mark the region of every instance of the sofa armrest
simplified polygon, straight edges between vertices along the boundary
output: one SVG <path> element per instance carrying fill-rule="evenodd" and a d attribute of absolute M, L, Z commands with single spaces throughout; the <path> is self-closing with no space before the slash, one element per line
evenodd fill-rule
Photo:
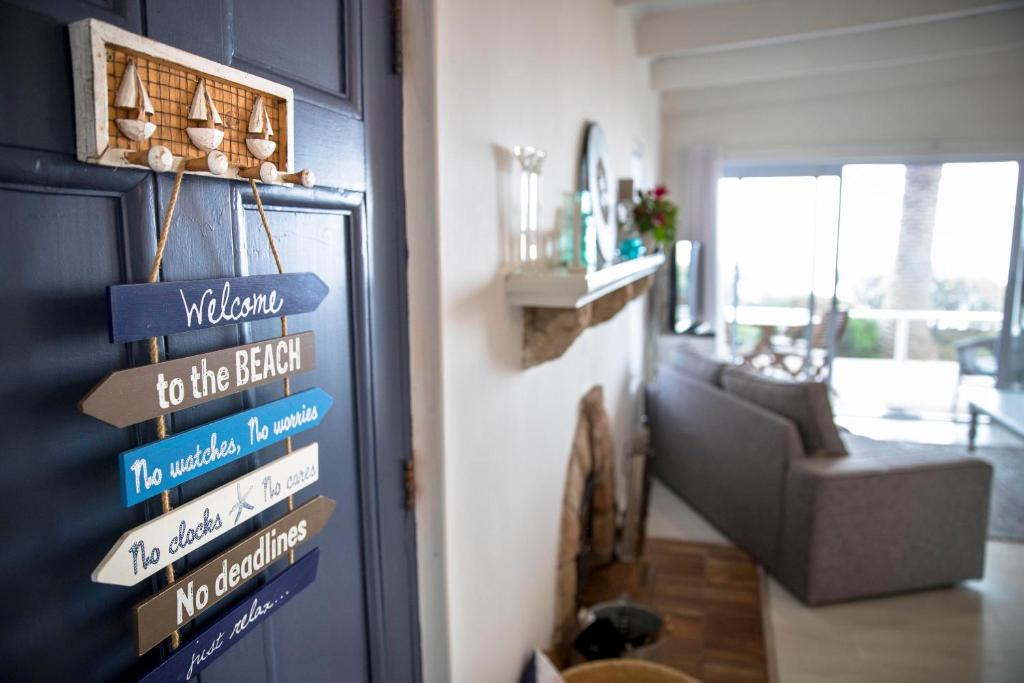
<path fill-rule="evenodd" d="M 985 460 L 937 455 L 927 445 L 892 444 L 892 457 L 814 458 L 791 464 L 787 483 L 779 579 L 805 602 L 816 604 L 946 585 L 983 575 L 992 469 Z M 876 442 L 875 454 L 885 449 L 885 442 Z"/>
<path fill-rule="evenodd" d="M 717 386 L 694 379 L 673 368 L 663 366 L 647 390 L 647 407 L 654 455 L 652 461 L 653 473 L 733 540 L 751 552 L 772 570 L 776 567 L 782 518 L 783 494 L 786 471 L 790 462 L 805 457 L 795 425 L 790 421 L 727 393 Z"/>

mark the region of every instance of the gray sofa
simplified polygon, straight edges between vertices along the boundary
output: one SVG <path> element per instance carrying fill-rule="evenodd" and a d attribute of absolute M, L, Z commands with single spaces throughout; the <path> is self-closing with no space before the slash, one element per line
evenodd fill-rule
<path fill-rule="evenodd" d="M 794 421 L 723 389 L 720 370 L 676 352 L 647 389 L 647 407 L 654 454 L 651 466 L 655 475 L 740 546 L 748 550 L 795 595 L 808 604 L 821 604 L 948 585 L 983 575 L 992 469 L 986 461 L 965 457 L 945 457 L 922 445 L 880 442 L 847 434 L 840 435 L 846 456 L 808 455 L 803 434 Z"/>

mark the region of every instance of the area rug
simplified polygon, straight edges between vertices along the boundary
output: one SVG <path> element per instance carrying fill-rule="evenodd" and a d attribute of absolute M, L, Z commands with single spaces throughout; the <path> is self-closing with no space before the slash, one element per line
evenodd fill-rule
<path fill-rule="evenodd" d="M 948 456 L 971 457 L 981 458 L 991 463 L 994 469 L 988 531 L 989 539 L 1024 543 L 1024 448 L 979 446 L 974 452 L 967 451 L 966 445 L 932 445 L 936 452 Z"/>
<path fill-rule="evenodd" d="M 993 486 L 989 524 L 989 537 L 995 540 L 1000 540 L 1024 543 L 1024 448 L 990 447 L 979 447 L 972 454 L 987 460 L 994 466 Z M 961 447 L 957 449 L 962 453 L 966 451 Z M 953 449 L 958 447 L 948 446 L 943 448 Z"/>
<path fill-rule="evenodd" d="M 735 547 L 715 544 L 661 539 L 647 539 L 642 561 L 614 564 L 591 575 L 581 595 L 582 603 L 589 605 L 627 595 L 633 600 L 651 607 L 666 617 L 666 636 L 660 644 L 654 647 L 646 658 L 673 667 L 706 683 L 769 683 L 774 680 L 770 670 L 762 596 L 762 575 L 759 565 L 745 552 Z"/>

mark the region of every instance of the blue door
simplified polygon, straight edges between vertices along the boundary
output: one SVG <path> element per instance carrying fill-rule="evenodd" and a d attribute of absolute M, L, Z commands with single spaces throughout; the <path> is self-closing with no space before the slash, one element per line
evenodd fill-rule
<path fill-rule="evenodd" d="M 317 342 L 316 370 L 292 378 L 293 392 L 318 386 L 333 396 L 334 405 L 319 426 L 296 437 L 296 446 L 319 442 L 320 480 L 297 497 L 298 504 L 320 493 L 338 501 L 329 525 L 297 554 L 320 548 L 318 580 L 199 675 L 200 681 L 419 681 L 413 514 L 404 507 L 403 464 L 410 455 L 405 304 L 404 208 L 401 181 L 401 84 L 393 66 L 390 3 L 310 1 L 295 2 L 207 0 L 201 2 L 52 0 L 0 4 L 0 205 L 2 212 L 0 262 L 5 318 L 0 341 L 3 380 L 0 386 L 0 517 L 2 524 L 0 627 L 0 680 L 111 681 L 138 679 L 170 653 L 166 643 L 139 658 L 133 652 L 132 606 L 163 586 L 162 573 L 131 588 L 93 584 L 89 574 L 121 533 L 160 513 L 157 498 L 126 509 L 120 502 L 116 454 L 155 439 L 151 423 L 120 430 L 78 413 L 77 401 L 106 373 L 147 362 L 144 343 L 112 344 L 107 341 L 105 287 L 144 281 L 154 254 L 158 224 L 174 178 L 81 164 L 75 160 L 74 108 L 67 24 L 89 16 L 295 88 L 295 164 L 316 171 L 316 189 L 274 187 L 261 191 L 287 272 L 315 272 L 331 289 L 318 310 L 289 319 L 290 332 L 315 331 Z M 164 280 L 228 277 L 276 272 L 249 188 L 243 183 L 186 176 L 162 269 Z M 280 335 L 276 320 L 170 335 L 160 342 L 166 358 L 177 358 Z M 276 383 L 172 414 L 171 431 L 180 431 L 282 397 L 282 387 Z M 283 454 L 279 444 L 185 483 L 172 491 L 173 503 L 185 502 Z M 285 513 L 281 504 L 175 564 L 179 576 Z M 181 632 L 184 642 L 284 568 L 280 563 Z"/>

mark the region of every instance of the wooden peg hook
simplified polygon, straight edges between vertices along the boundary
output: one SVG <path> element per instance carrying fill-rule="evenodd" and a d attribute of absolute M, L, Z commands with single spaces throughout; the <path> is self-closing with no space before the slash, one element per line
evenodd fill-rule
<path fill-rule="evenodd" d="M 173 169 L 174 158 L 169 148 L 161 145 L 155 145 L 147 150 L 139 150 L 128 152 L 125 156 L 126 161 L 132 164 L 148 166 L 152 171 L 160 173 L 167 172 Z"/>
<path fill-rule="evenodd" d="M 311 169 L 304 169 L 297 172 L 282 175 L 280 179 L 282 182 L 296 184 L 301 184 L 303 187 L 310 188 L 314 187 L 315 183 L 315 175 Z"/>
<path fill-rule="evenodd" d="M 223 175 L 228 169 L 228 159 L 224 153 L 216 150 L 212 150 L 205 156 L 187 159 L 185 163 L 185 169 L 192 171 L 197 171 L 208 172 L 214 175 Z"/>
<path fill-rule="evenodd" d="M 260 180 L 262 182 L 268 184 L 279 183 L 279 174 L 275 164 L 268 161 L 263 161 L 257 166 L 246 168 L 239 171 L 238 175 L 243 178 Z"/>

